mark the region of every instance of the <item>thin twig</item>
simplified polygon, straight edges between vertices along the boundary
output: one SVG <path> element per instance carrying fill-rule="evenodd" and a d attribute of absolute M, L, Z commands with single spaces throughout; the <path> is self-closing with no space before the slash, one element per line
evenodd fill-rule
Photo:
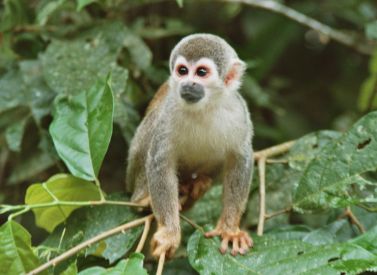
<path fill-rule="evenodd" d="M 141 252 L 143 248 L 147 237 L 150 229 L 151 222 L 153 218 L 153 216 L 149 216 L 151 217 L 145 221 L 145 223 L 142 235 L 139 242 L 135 252 Z"/>
<path fill-rule="evenodd" d="M 289 163 L 289 160 L 285 159 L 266 159 L 266 163 L 269 164 L 284 164 Z"/>
<path fill-rule="evenodd" d="M 221 1 L 236 3 L 243 3 L 255 7 L 260 8 L 280 14 L 318 32 L 326 37 L 328 37 L 342 44 L 352 48 L 359 52 L 363 54 L 372 55 L 376 45 L 371 42 L 364 39 L 362 41 L 354 35 L 349 34 L 332 28 L 316 20 L 285 5 L 279 2 L 270 0 L 223 0 Z"/>
<path fill-rule="evenodd" d="M 265 215 L 265 219 L 269 219 L 274 217 L 280 215 L 288 213 L 292 211 L 292 209 L 293 208 L 289 207 L 272 213 L 266 214 Z"/>
<path fill-rule="evenodd" d="M 45 208 L 59 206 L 85 206 L 108 205 L 117 205 L 133 207 L 140 207 L 144 208 L 147 206 L 136 203 L 123 201 L 112 201 L 107 200 L 103 201 L 54 201 L 46 203 L 32 204 L 14 205 L 0 204 L 0 215 L 8 212 L 12 212 L 19 211 L 15 213 L 14 212 L 13 217 L 18 215 L 29 211 L 33 209 L 41 208 Z"/>
<path fill-rule="evenodd" d="M 204 230 L 201 226 L 197 224 L 193 221 L 187 217 L 181 214 L 180 213 L 180 217 L 185 221 L 196 229 L 200 230 L 200 231 L 204 232 Z"/>
<path fill-rule="evenodd" d="M 289 141 L 278 145 L 274 146 L 268 148 L 254 153 L 254 159 L 257 160 L 262 157 L 268 158 L 269 157 L 279 155 L 286 152 L 287 151 L 292 147 L 295 142 L 296 141 Z"/>
<path fill-rule="evenodd" d="M 361 204 L 357 204 L 358 207 L 362 208 L 367 211 L 370 212 L 377 212 L 377 207 L 371 207 Z"/>
<path fill-rule="evenodd" d="M 165 260 L 165 252 L 164 252 L 160 255 L 159 259 L 158 266 L 157 270 L 156 275 L 162 275 L 163 268 Z"/>
<path fill-rule="evenodd" d="M 259 197 L 260 201 L 259 206 L 259 217 L 257 231 L 257 235 L 259 236 L 263 236 L 265 217 L 265 169 L 266 157 L 262 157 L 258 159 L 259 179 L 260 179 L 259 190 Z"/>
<path fill-rule="evenodd" d="M 36 274 L 41 272 L 47 269 L 52 266 L 55 266 L 60 263 L 64 260 L 74 255 L 83 249 L 99 241 L 121 232 L 137 226 L 143 224 L 153 216 L 152 214 L 147 216 L 130 222 L 111 229 L 100 234 L 74 247 L 68 250 L 62 254 L 49 261 L 35 269 L 29 272 L 28 275 Z"/>
<path fill-rule="evenodd" d="M 347 217 L 351 224 L 354 224 L 358 228 L 361 233 L 365 233 L 366 231 L 364 226 L 363 225 L 354 214 L 351 209 L 350 207 L 347 207 L 343 215 L 343 217 Z"/>

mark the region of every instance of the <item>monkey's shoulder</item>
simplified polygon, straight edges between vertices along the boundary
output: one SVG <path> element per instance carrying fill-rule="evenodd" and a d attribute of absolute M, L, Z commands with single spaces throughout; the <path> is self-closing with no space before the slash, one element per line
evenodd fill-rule
<path fill-rule="evenodd" d="M 153 110 L 159 107 L 168 93 L 169 88 L 168 83 L 168 81 L 165 81 L 159 88 L 153 98 L 150 102 L 148 106 L 146 111 L 146 115 L 150 113 Z"/>

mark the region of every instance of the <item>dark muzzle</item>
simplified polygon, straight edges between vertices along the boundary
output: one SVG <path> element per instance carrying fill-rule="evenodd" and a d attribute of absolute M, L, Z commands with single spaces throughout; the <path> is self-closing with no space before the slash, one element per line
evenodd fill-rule
<path fill-rule="evenodd" d="M 195 103 L 201 100 L 204 96 L 204 89 L 202 85 L 194 82 L 190 82 L 190 83 L 182 85 L 180 90 L 180 94 L 183 99 L 188 103 Z"/>

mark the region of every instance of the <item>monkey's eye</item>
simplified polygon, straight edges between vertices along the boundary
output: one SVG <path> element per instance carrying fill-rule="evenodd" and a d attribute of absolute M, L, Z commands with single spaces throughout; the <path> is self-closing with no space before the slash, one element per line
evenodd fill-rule
<path fill-rule="evenodd" d="M 196 72 L 197 75 L 201 77 L 202 77 L 206 76 L 208 72 L 207 73 L 207 69 L 203 67 L 199 67 Z"/>
<path fill-rule="evenodd" d="M 180 66 L 179 66 L 177 70 L 178 74 L 182 76 L 183 75 L 189 74 L 188 73 L 188 68 L 182 65 Z"/>

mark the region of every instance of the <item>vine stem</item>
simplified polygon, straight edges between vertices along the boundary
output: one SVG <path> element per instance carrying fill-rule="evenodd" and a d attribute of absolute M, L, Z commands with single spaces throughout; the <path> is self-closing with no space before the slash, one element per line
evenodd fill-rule
<path fill-rule="evenodd" d="M 55 201 L 57 200 L 47 203 L 34 204 L 14 205 L 16 206 L 11 205 L 1 204 L 0 207 L 4 210 L 0 210 L 0 214 L 5 214 L 3 213 L 10 212 L 20 210 L 20 211 L 10 215 L 9 218 L 14 218 L 14 217 L 29 211 L 33 209 L 41 208 L 45 208 L 57 206 L 85 206 L 108 205 L 119 205 L 133 207 L 141 207 L 145 208 L 147 206 L 139 204 L 130 202 L 120 201 L 111 201 L 107 200 L 101 201 L 103 200 L 97 201 Z"/>
<path fill-rule="evenodd" d="M 153 213 L 147 216 L 130 222 L 111 229 L 100 234 L 74 247 L 68 250 L 62 254 L 26 274 L 29 275 L 37 274 L 47 269 L 52 266 L 55 266 L 64 260 L 72 256 L 77 253 L 81 250 L 101 240 L 129 229 L 135 227 L 144 223 L 145 225 L 148 220 L 150 221 L 153 217 Z"/>
<path fill-rule="evenodd" d="M 156 275 L 162 275 L 163 268 L 165 260 L 166 252 L 163 252 L 160 256 L 159 258 L 157 272 L 156 270 Z"/>
<path fill-rule="evenodd" d="M 153 218 L 153 216 L 149 216 L 149 219 L 146 220 L 145 223 L 143 232 L 137 247 L 135 251 L 136 252 L 141 252 L 143 248 L 147 237 L 149 232 L 151 223 Z"/>
<path fill-rule="evenodd" d="M 264 9 L 275 13 L 280 14 L 288 18 L 314 30 L 325 36 L 354 49 L 360 53 L 370 55 L 372 55 L 376 45 L 370 41 L 363 39 L 361 42 L 360 39 L 354 35 L 348 34 L 330 27 L 308 16 L 280 3 L 280 2 L 269 0 L 220 0 L 225 2 L 240 3 L 255 7 Z"/>
<path fill-rule="evenodd" d="M 355 215 L 351 209 L 351 207 L 347 207 L 343 215 L 341 216 L 348 218 L 349 222 L 352 224 L 356 225 L 356 226 L 359 230 L 361 233 L 365 233 L 366 231 L 364 226 L 363 225 Z"/>
<path fill-rule="evenodd" d="M 293 140 L 274 146 L 268 148 L 254 153 L 254 160 L 256 160 L 258 164 L 259 178 L 259 216 L 257 230 L 257 236 L 263 236 L 264 226 L 265 220 L 271 217 L 272 214 L 266 214 L 265 196 L 266 196 L 265 186 L 266 182 L 265 178 L 266 178 L 265 174 L 266 168 L 266 162 L 268 162 L 268 158 L 274 156 L 279 155 L 288 151 L 293 145 L 296 142 Z M 285 212 L 287 210 L 281 210 L 277 215 L 281 212 Z"/>
<path fill-rule="evenodd" d="M 274 217 L 280 215 L 288 213 L 292 211 L 292 207 L 290 207 L 283 209 L 272 213 L 266 214 L 265 215 L 265 219 L 269 219 Z"/>
<path fill-rule="evenodd" d="M 254 159 L 257 160 L 262 157 L 265 157 L 268 162 L 267 158 L 281 154 L 286 152 L 292 147 L 295 142 L 295 140 L 293 140 L 291 141 L 285 142 L 281 144 L 277 145 L 258 151 L 254 153 Z"/>

